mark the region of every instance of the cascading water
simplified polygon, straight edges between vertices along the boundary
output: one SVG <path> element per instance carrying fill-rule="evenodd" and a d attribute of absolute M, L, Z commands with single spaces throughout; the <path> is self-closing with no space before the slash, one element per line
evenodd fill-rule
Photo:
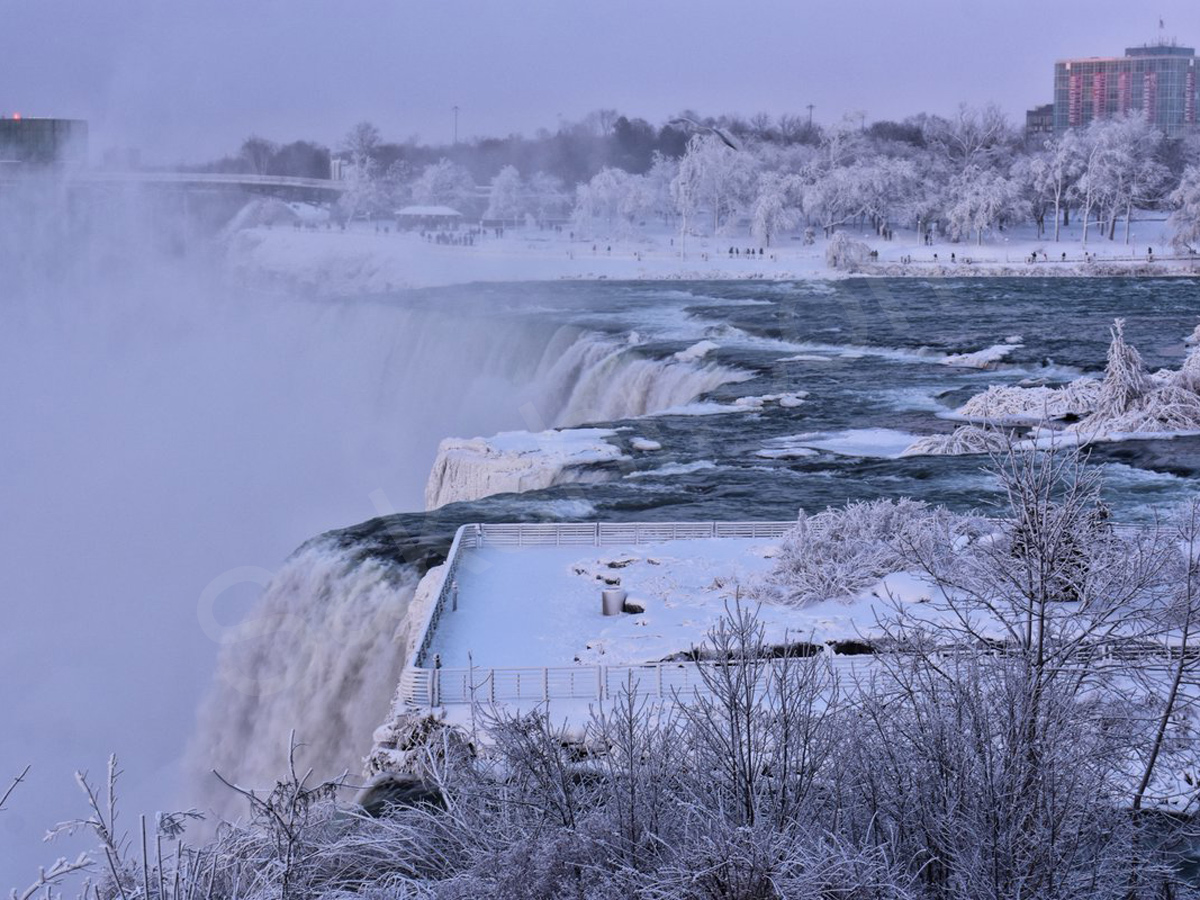
<path fill-rule="evenodd" d="M 363 561 L 317 541 L 299 550 L 271 580 L 247 622 L 228 631 L 222 643 L 216 683 L 204 707 L 190 756 L 193 775 L 200 775 L 204 798 L 220 812 L 233 812 L 237 800 L 205 773 L 214 768 L 227 779 L 267 787 L 286 769 L 288 733 L 295 730 L 304 769 L 313 768 L 315 778 L 359 773 L 375 727 L 384 719 L 403 665 L 408 606 L 423 567 L 374 557 Z M 550 417 L 550 424 L 563 425 L 641 415 L 688 402 L 720 385 L 750 377 L 739 369 L 647 357 L 636 348 L 576 328 L 506 327 L 466 334 L 453 319 L 419 319 L 405 331 L 407 346 L 389 349 L 386 382 L 380 386 L 381 398 L 392 403 L 400 385 L 429 384 L 432 363 L 457 346 L 453 368 L 441 363 L 439 392 L 446 393 L 446 378 L 474 396 L 466 410 L 483 410 L 480 399 L 505 397 L 506 408 L 517 407 L 526 418 Z M 496 409 L 456 425 L 486 429 L 496 420 Z"/>
<path fill-rule="evenodd" d="M 395 690 L 408 645 L 408 607 L 419 579 L 416 568 L 355 558 L 318 540 L 300 549 L 271 581 L 251 615 L 237 625 L 223 630 L 217 683 L 202 709 L 197 737 L 190 751 L 195 771 L 217 770 L 224 779 L 253 787 L 269 786 L 287 770 L 289 734 L 294 730 L 300 764 L 318 780 L 334 778 L 347 769 L 356 776 L 370 745 L 370 737 Z M 240 812 L 239 797 L 204 782 L 205 794 L 217 811 L 229 817 Z"/>

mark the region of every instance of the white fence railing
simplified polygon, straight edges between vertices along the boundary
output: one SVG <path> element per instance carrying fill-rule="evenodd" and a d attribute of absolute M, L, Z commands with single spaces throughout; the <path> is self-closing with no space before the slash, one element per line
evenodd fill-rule
<path fill-rule="evenodd" d="M 707 661 L 668 661 L 620 666 L 517 667 L 509 668 L 411 668 L 402 673 L 400 697 L 408 706 L 427 707 L 481 703 L 564 700 L 600 701 L 610 699 L 627 691 L 642 696 L 673 698 L 710 694 L 708 675 L 716 668 L 741 664 Z M 1181 648 L 1159 645 L 1131 646 L 1116 641 L 1100 646 L 1084 647 L 1057 663 L 1065 671 L 1137 670 L 1148 673 L 1166 673 L 1178 665 Z M 820 665 L 849 679 L 870 674 L 878 658 L 871 654 L 839 654 L 826 647 L 818 653 Z M 932 658 L 952 664 L 970 659 L 1018 657 L 1001 649 L 973 650 L 947 648 L 933 652 Z M 762 687 L 772 682 L 772 671 L 776 666 L 805 664 L 809 661 L 794 658 L 785 662 L 772 658 L 754 663 L 762 667 L 758 681 Z M 1200 647 L 1183 650 L 1187 665 L 1193 672 L 1200 657 Z M 1198 685 L 1194 674 L 1187 679 L 1187 684 Z"/>
<path fill-rule="evenodd" d="M 796 524 L 792 522 L 707 522 L 623 523 L 619 522 L 511 524 L 468 526 L 472 534 L 470 546 L 546 546 L 637 544 L 667 541 L 734 538 L 771 539 L 780 537 Z"/>
<path fill-rule="evenodd" d="M 707 662 L 673 661 L 624 666 L 582 666 L 552 667 L 408 669 L 401 678 L 401 699 L 410 706 L 427 707 L 476 703 L 564 700 L 604 701 L 625 692 L 656 697 L 684 697 L 710 693 L 703 669 L 738 664 Z M 839 671 L 848 672 L 870 665 L 870 656 L 840 656 L 827 651 L 822 653 L 822 660 Z M 762 660 L 764 671 L 781 664 L 778 660 Z M 769 674 L 761 683 L 769 681 Z"/>

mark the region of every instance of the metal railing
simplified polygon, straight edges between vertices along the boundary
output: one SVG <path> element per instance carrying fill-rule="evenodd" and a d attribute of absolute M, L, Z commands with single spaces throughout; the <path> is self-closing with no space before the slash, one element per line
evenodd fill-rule
<path fill-rule="evenodd" d="M 545 702 L 553 700 L 603 701 L 627 692 L 643 696 L 670 698 L 709 695 L 713 669 L 743 664 L 735 662 L 699 661 L 667 661 L 631 665 L 595 666 L 482 668 L 418 668 L 406 670 L 401 677 L 400 697 L 408 706 L 421 707 L 504 702 Z M 1181 648 L 1166 646 L 1125 646 L 1118 642 L 1081 648 L 1069 657 L 1053 662 L 1061 671 L 1114 670 L 1128 671 L 1131 667 L 1144 672 L 1167 672 L 1179 664 Z M 821 666 L 851 678 L 868 674 L 877 662 L 873 654 L 842 655 L 825 646 L 819 653 Z M 1000 648 L 970 650 L 950 647 L 928 652 L 928 658 L 947 663 L 972 659 L 1018 659 L 1021 653 Z M 806 660 L 761 659 L 752 664 L 760 667 L 758 683 L 764 686 L 773 683 L 775 666 L 796 665 Z M 1189 648 L 1181 653 L 1192 670 L 1200 659 L 1200 648 Z M 1200 686 L 1193 675 L 1186 683 Z M 896 651 L 916 658 L 912 651 Z"/>
<path fill-rule="evenodd" d="M 684 697 L 711 693 L 705 671 L 740 663 L 673 661 L 619 666 L 598 666 L 412 669 L 404 672 L 401 681 L 400 697 L 409 706 L 426 707 L 479 703 L 564 700 L 600 701 L 612 698 L 626 692 L 655 697 Z M 838 655 L 825 650 L 822 657 L 833 668 L 851 673 L 870 664 L 868 657 Z M 755 663 L 763 668 L 761 684 L 770 682 L 770 669 L 783 663 L 779 660 L 763 660 Z"/>
<path fill-rule="evenodd" d="M 704 522 L 622 523 L 618 522 L 509 524 L 468 526 L 477 529 L 470 547 L 506 546 L 635 545 L 668 541 L 735 538 L 752 539 L 777 539 L 796 525 L 794 521 L 784 522 Z"/>

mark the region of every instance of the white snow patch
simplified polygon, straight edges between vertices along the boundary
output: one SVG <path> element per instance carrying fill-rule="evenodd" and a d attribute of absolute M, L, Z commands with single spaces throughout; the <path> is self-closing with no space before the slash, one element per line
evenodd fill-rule
<path fill-rule="evenodd" d="M 662 443 L 642 437 L 635 437 L 630 441 L 630 445 L 633 450 L 641 452 L 652 452 L 662 450 Z"/>
<path fill-rule="evenodd" d="M 903 456 L 908 447 L 916 440 L 916 436 L 906 432 L 882 428 L 868 428 L 829 432 L 818 432 L 796 435 L 778 440 L 791 446 L 822 450 L 840 455 L 870 458 L 895 459 Z"/>
<path fill-rule="evenodd" d="M 1004 359 L 1015 350 L 1023 346 L 1019 343 L 1013 343 L 1010 338 L 1009 342 L 998 344 L 976 352 L 946 356 L 942 361 L 944 365 L 956 367 L 984 369 L 993 367 Z"/>
<path fill-rule="evenodd" d="M 674 359 L 681 362 L 691 362 L 700 360 L 713 351 L 719 349 L 719 345 L 712 341 L 703 339 L 685 350 L 674 353 Z"/>

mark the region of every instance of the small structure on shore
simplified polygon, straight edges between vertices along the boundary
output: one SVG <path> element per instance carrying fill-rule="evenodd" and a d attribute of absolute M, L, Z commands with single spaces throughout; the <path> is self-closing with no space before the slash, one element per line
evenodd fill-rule
<path fill-rule="evenodd" d="M 396 210 L 394 214 L 398 228 L 416 229 L 457 227 L 463 217 L 461 213 L 451 207 L 435 205 L 413 205 Z"/>

